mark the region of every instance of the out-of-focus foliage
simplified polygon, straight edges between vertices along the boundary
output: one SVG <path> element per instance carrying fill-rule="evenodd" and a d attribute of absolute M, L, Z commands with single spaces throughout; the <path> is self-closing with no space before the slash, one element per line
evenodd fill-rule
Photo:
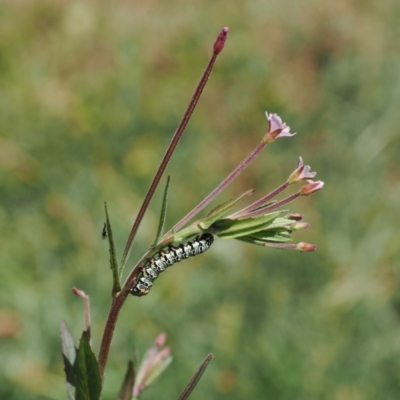
<path fill-rule="evenodd" d="M 291 210 L 303 213 L 312 227 L 297 234 L 298 240 L 318 244 L 317 253 L 280 252 L 233 241 L 217 240 L 211 252 L 171 268 L 156 284 L 149 297 L 129 299 L 121 313 L 106 373 L 105 398 L 116 398 L 129 359 L 149 346 L 160 331 L 167 331 L 174 356 L 173 364 L 142 398 L 175 399 L 209 351 L 215 356 L 192 398 L 213 399 L 398 399 L 400 395 L 400 274 L 399 255 L 400 175 L 399 162 L 400 54 L 399 0 L 366 1 L 165 1 L 13 0 L 0 3 L 0 383 L 0 399 L 66 398 L 58 325 L 65 318 L 77 343 L 83 329 L 83 304 L 70 290 L 75 285 L 91 295 L 93 348 L 97 352 L 110 300 L 111 286 L 107 242 L 100 239 L 104 221 L 103 202 L 107 201 L 117 248 L 120 255 L 136 212 L 210 54 L 213 42 L 222 27 L 229 26 L 229 37 L 189 127 L 167 171 L 171 176 L 167 229 L 202 199 L 260 140 L 267 126 L 263 110 L 278 113 L 299 135 L 273 143 L 221 198 L 220 203 L 254 186 L 259 197 L 280 184 L 296 166 L 300 154 L 326 184 L 322 193 L 296 201 Z M 143 223 L 131 259 L 132 264 L 154 240 L 162 197 L 162 184 Z"/>

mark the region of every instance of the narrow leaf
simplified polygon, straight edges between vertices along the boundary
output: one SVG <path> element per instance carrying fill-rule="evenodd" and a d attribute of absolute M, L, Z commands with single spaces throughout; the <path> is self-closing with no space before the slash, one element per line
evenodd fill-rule
<path fill-rule="evenodd" d="M 224 203 L 217 206 L 209 213 L 207 217 L 203 219 L 199 225 L 202 229 L 206 230 L 216 221 L 220 219 L 227 214 L 248 197 L 254 193 L 254 189 L 250 189 L 252 190 L 247 191 L 236 197 Z"/>
<path fill-rule="evenodd" d="M 74 365 L 76 357 L 76 349 L 74 345 L 72 337 L 65 321 L 62 321 L 60 325 L 60 332 L 62 347 L 62 354 L 66 379 L 66 384 L 67 396 L 68 400 L 75 400 L 75 387 L 76 383 L 75 376 Z"/>
<path fill-rule="evenodd" d="M 224 219 L 216 222 L 210 229 L 210 230 L 221 238 L 226 239 L 237 238 L 243 236 L 248 236 L 253 233 L 260 232 L 258 231 L 266 230 L 273 222 L 283 211 L 277 211 L 277 212 L 250 218 L 236 220 L 232 219 Z"/>
<path fill-rule="evenodd" d="M 62 353 L 71 364 L 74 364 L 76 356 L 76 348 L 75 348 L 72 336 L 69 331 L 68 327 L 65 321 L 61 321 L 60 328 L 60 332 L 62 347 Z"/>
<path fill-rule="evenodd" d="M 291 240 L 291 232 L 287 231 L 279 230 L 281 231 L 266 231 L 258 232 L 254 234 L 250 235 L 250 237 L 251 237 L 258 240 L 262 240 L 266 242 L 286 242 Z"/>
<path fill-rule="evenodd" d="M 106 225 L 106 230 L 109 243 L 110 261 L 110 267 L 112 272 L 113 282 L 113 286 L 112 293 L 115 294 L 121 291 L 121 287 L 120 278 L 122 274 L 122 271 L 119 271 L 118 263 L 116 253 L 111 225 L 108 213 L 107 205 L 105 202 Z"/>
<path fill-rule="evenodd" d="M 186 400 L 190 395 L 202 376 L 209 363 L 212 359 L 213 358 L 213 354 L 209 353 L 202 363 L 180 396 L 178 400 Z"/>
<path fill-rule="evenodd" d="M 262 209 L 268 207 L 277 202 L 277 200 L 273 200 L 269 201 L 264 204 L 259 205 L 258 207 L 247 209 L 247 207 L 234 213 L 231 216 L 230 214 L 230 218 L 235 218 L 246 217 L 246 215 L 252 212 L 261 210 Z"/>
<path fill-rule="evenodd" d="M 160 217 L 159 224 L 155 241 L 153 245 L 154 246 L 159 242 L 163 233 L 166 215 L 168 197 L 168 193 L 170 181 L 170 176 L 168 176 L 165 188 L 164 193 L 161 211 Z"/>
<path fill-rule="evenodd" d="M 133 361 L 130 360 L 128 363 L 128 366 L 126 374 L 119 395 L 118 400 L 131 400 L 132 398 L 133 389 L 135 377 L 135 374 Z"/>
<path fill-rule="evenodd" d="M 261 232 L 247 236 L 237 237 L 237 239 L 249 243 L 263 246 L 267 243 L 285 243 L 291 241 L 290 234 L 289 232 L 276 232 L 273 234 L 267 231 L 267 232 L 263 231 L 265 232 Z"/>
<path fill-rule="evenodd" d="M 276 200 L 271 200 L 267 202 L 266 203 L 252 209 L 248 211 L 248 213 L 261 210 L 262 209 L 266 208 L 276 203 L 278 201 Z"/>
<path fill-rule="evenodd" d="M 101 392 L 102 384 L 98 363 L 89 343 L 89 339 L 86 332 L 83 331 L 77 354 L 76 369 L 76 400 L 99 400 Z"/>

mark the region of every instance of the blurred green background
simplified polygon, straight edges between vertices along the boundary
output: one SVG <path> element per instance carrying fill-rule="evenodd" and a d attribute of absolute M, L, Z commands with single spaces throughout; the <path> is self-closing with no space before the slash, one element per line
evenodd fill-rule
<path fill-rule="evenodd" d="M 107 201 L 119 254 L 160 160 L 208 60 L 213 42 L 224 25 L 229 27 L 229 37 L 195 113 L 167 171 L 172 178 L 167 224 L 169 228 L 221 181 L 259 141 L 267 127 L 264 110 L 278 113 L 297 135 L 271 144 L 214 205 L 253 187 L 259 197 L 283 182 L 296 166 L 300 154 L 325 183 L 325 190 L 291 204 L 292 211 L 304 214 L 312 228 L 296 234 L 294 239 L 318 244 L 317 253 L 284 252 L 218 239 L 210 252 L 174 267 L 157 282 L 149 297 L 129 299 L 120 316 L 108 365 L 104 399 L 115 399 L 129 358 L 145 352 L 159 332 L 166 331 L 175 360 L 161 378 L 143 395 L 143 399 L 176 399 L 208 351 L 216 355 L 192 397 L 196 399 L 400 399 L 400 266 L 399 262 L 400 156 L 400 1 L 287 1 L 115 1 L 17 0 L 0 2 L 0 226 L 0 399 L 59 399 L 66 398 L 59 338 L 59 322 L 65 318 L 77 342 L 83 327 L 83 302 L 70 292 L 73 285 L 91 295 L 93 343 L 96 353 L 109 307 L 111 282 L 107 242 L 100 239 L 104 219 L 103 202 Z M 142 225 L 131 258 L 131 267 L 154 238 L 162 195 L 160 188 Z"/>

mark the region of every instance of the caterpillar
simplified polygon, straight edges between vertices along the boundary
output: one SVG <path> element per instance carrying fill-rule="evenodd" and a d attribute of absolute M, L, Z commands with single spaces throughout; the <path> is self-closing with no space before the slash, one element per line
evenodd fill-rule
<path fill-rule="evenodd" d="M 214 240 L 213 234 L 205 233 L 199 236 L 198 236 L 192 241 L 182 244 L 177 247 L 171 246 L 158 252 L 154 257 L 150 259 L 142 269 L 140 276 L 133 287 L 130 291 L 132 295 L 140 297 L 148 294 L 152 286 L 154 281 L 158 276 L 162 272 L 168 267 L 187 258 L 204 252 L 210 248 Z"/>

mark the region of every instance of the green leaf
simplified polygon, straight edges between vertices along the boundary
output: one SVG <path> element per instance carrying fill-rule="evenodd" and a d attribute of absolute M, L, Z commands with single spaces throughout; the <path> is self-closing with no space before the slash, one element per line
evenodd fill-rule
<path fill-rule="evenodd" d="M 121 291 L 121 285 L 120 281 L 122 273 L 122 269 L 120 272 L 119 269 L 118 264 L 115 247 L 114 243 L 112 230 L 110 221 L 107 208 L 107 204 L 105 202 L 106 225 L 107 236 L 109 241 L 110 263 L 110 267 L 112 272 L 113 282 L 113 286 L 112 293 L 115 294 Z"/>
<path fill-rule="evenodd" d="M 75 384 L 76 386 L 75 377 L 75 372 L 73 364 L 71 364 L 69 360 L 66 358 L 64 354 L 62 354 L 64 366 L 64 369 L 66 377 L 66 386 L 67 396 L 68 400 L 75 400 Z"/>
<path fill-rule="evenodd" d="M 89 343 L 89 339 L 87 333 L 84 331 L 81 338 L 77 354 L 76 367 L 75 365 L 76 373 L 76 400 L 99 400 L 102 387 L 102 383 L 98 363 Z"/>
<path fill-rule="evenodd" d="M 66 383 L 67 395 L 68 400 L 75 400 L 75 387 L 76 383 L 74 365 L 76 358 L 76 349 L 74 345 L 72 337 L 65 321 L 62 321 L 60 325 L 60 332 L 62 347 L 62 354 L 66 379 Z"/>
<path fill-rule="evenodd" d="M 76 349 L 74 345 L 73 339 L 70 333 L 67 325 L 65 321 L 61 321 L 60 328 L 60 332 L 62 347 L 62 353 L 71 364 L 74 364 L 76 356 Z"/>
<path fill-rule="evenodd" d="M 264 215 L 259 216 L 240 219 L 224 219 L 217 221 L 214 225 L 210 227 L 210 231 L 215 234 L 219 237 L 225 239 L 238 238 L 244 236 L 248 236 L 251 234 L 265 230 L 270 226 L 277 217 L 285 211 L 276 211 L 276 212 Z"/>
<path fill-rule="evenodd" d="M 155 241 L 153 245 L 154 246 L 158 245 L 157 244 L 160 240 L 163 233 L 164 226 L 165 222 L 167 206 L 168 194 L 169 186 L 170 182 L 170 178 L 168 175 L 164 193 L 161 211 L 158 229 L 157 232 Z"/>
<path fill-rule="evenodd" d="M 210 352 L 207 356 L 203 361 L 199 368 L 194 375 L 180 396 L 178 400 L 186 400 L 190 395 L 201 378 L 210 361 L 212 360 L 213 356 Z"/>
<path fill-rule="evenodd" d="M 236 197 L 216 207 L 209 213 L 207 217 L 202 220 L 198 225 L 201 229 L 206 230 L 216 221 L 220 219 L 232 210 L 239 204 L 248 197 L 254 193 L 254 189 L 250 189 L 252 190 L 247 191 Z"/>
<path fill-rule="evenodd" d="M 250 208 L 249 210 L 242 212 L 244 211 L 240 210 L 237 212 L 231 215 L 230 218 L 238 218 L 245 217 L 250 213 L 264 209 L 265 209 L 270 206 L 277 202 L 277 200 L 271 200 L 266 203 L 254 208 Z M 242 209 L 245 210 L 246 210 L 246 208 Z"/>
<path fill-rule="evenodd" d="M 252 212 L 262 210 L 260 209 L 266 208 L 276 203 L 278 201 L 276 200 L 271 200 L 269 201 L 264 204 L 260 205 L 260 206 L 250 210 L 247 212 Z"/>
<path fill-rule="evenodd" d="M 293 220 L 283 217 L 279 217 L 275 219 L 271 225 L 270 224 L 269 230 L 276 229 L 283 230 L 291 230 L 291 228 L 290 228 L 293 224 Z"/>
<path fill-rule="evenodd" d="M 288 231 L 271 231 L 262 231 L 248 236 L 238 237 L 237 239 L 250 243 L 260 245 L 265 245 L 265 243 L 283 243 L 291 241 L 290 232 Z"/>
<path fill-rule="evenodd" d="M 135 374 L 133 361 L 130 360 L 128 363 L 128 366 L 126 374 L 119 395 L 118 400 L 131 400 L 132 398 L 133 389 L 135 377 Z"/>

